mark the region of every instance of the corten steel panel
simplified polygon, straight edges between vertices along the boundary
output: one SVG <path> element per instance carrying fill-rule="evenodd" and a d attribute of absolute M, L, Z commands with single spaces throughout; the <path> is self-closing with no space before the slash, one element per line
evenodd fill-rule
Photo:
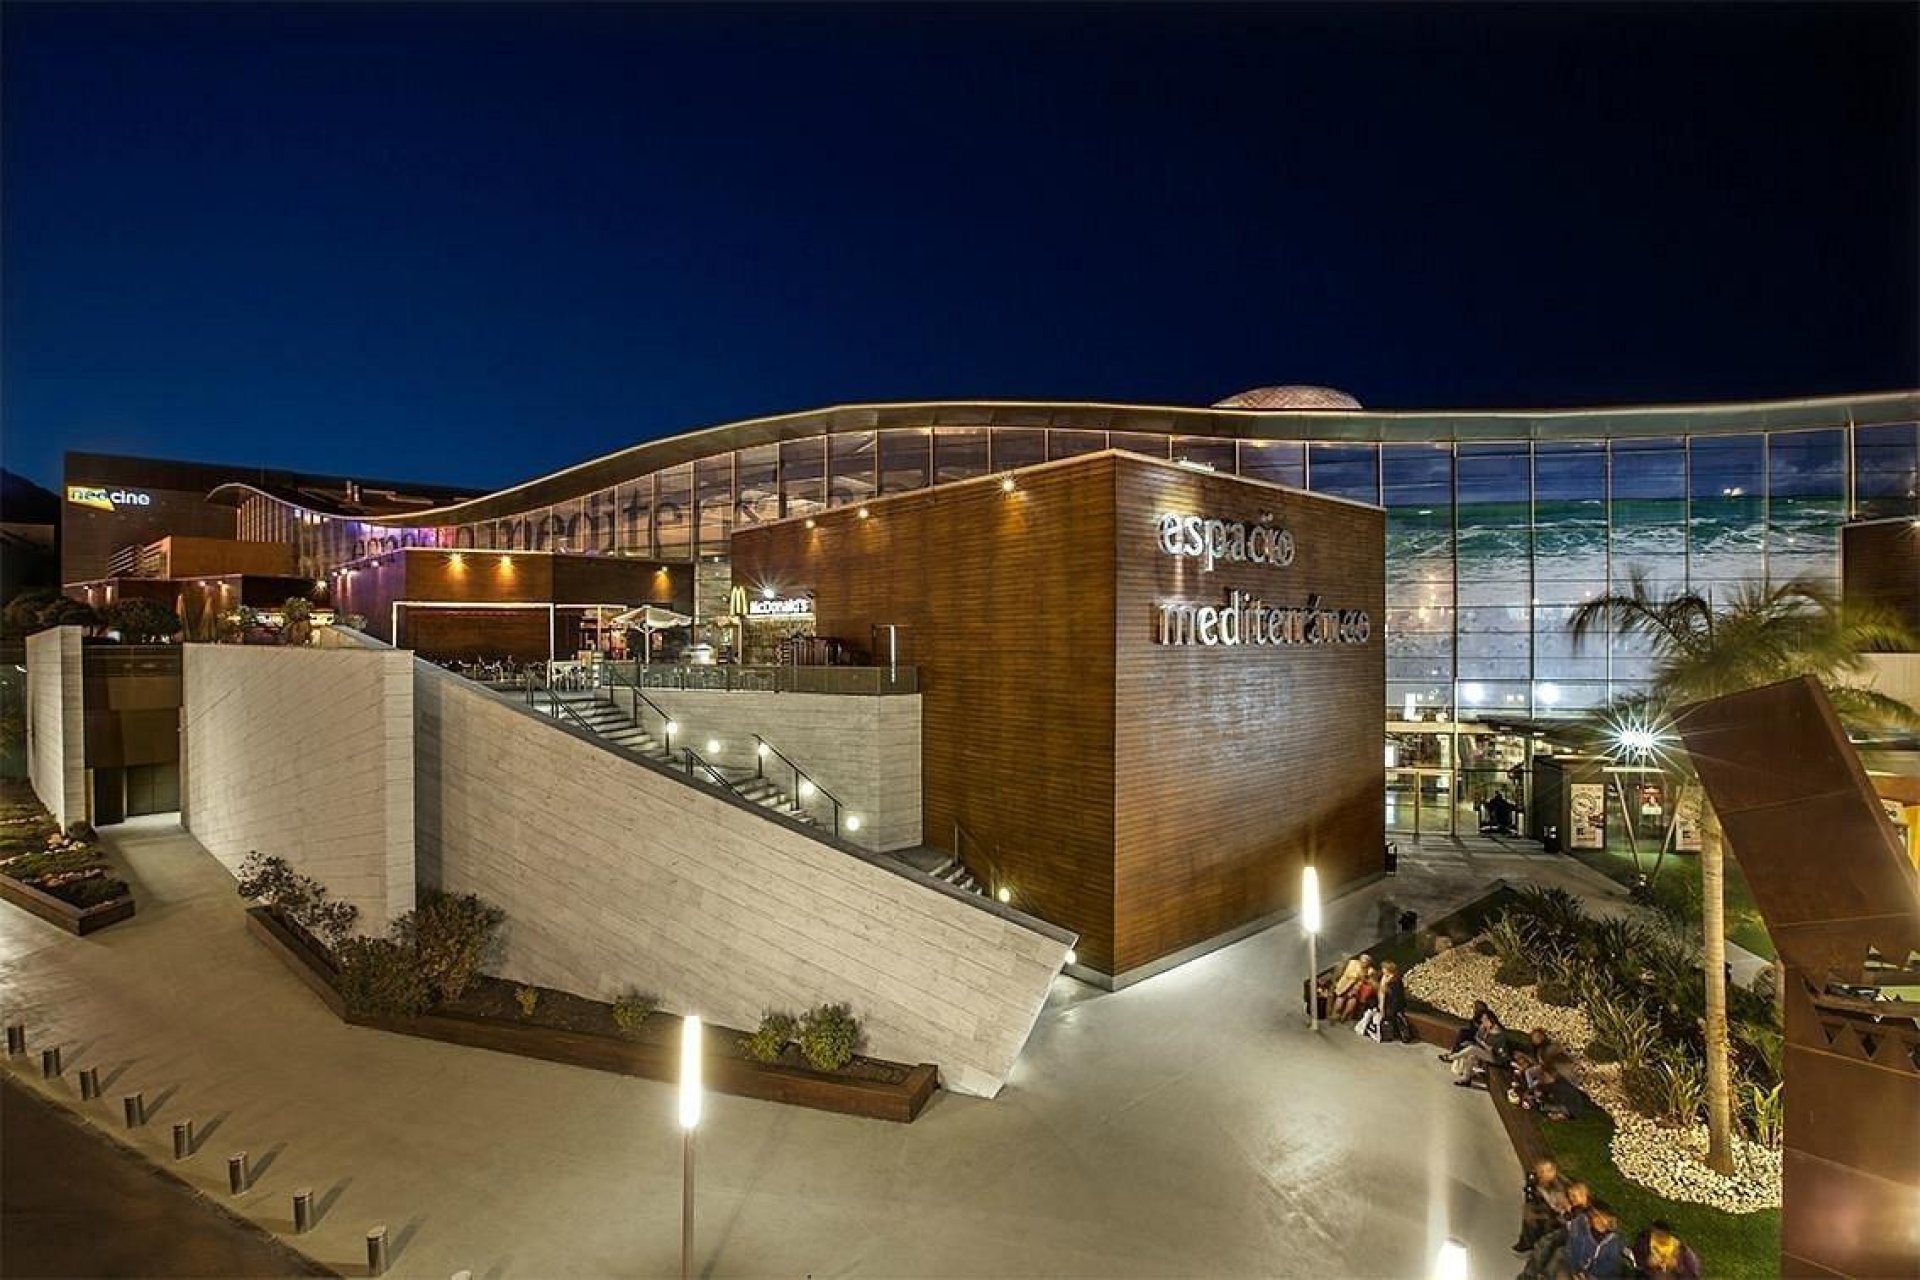
<path fill-rule="evenodd" d="M 509 657 L 519 660 L 545 660 L 549 654 L 549 616 L 545 610 L 402 609 L 397 647 L 411 649 L 428 658 L 438 660 L 496 660 Z M 556 626 L 554 640 L 558 655 L 567 656 L 570 651 L 563 628 Z"/>
<path fill-rule="evenodd" d="M 1893 610 L 1913 628 L 1920 629 L 1920 523 L 1906 518 L 1848 525 L 1842 531 L 1843 593 L 1848 602 L 1873 603 Z"/>
<path fill-rule="evenodd" d="M 866 521 L 851 507 L 819 514 L 811 530 L 800 520 L 736 532 L 732 540 L 734 581 L 748 587 L 816 595 L 816 631 L 867 650 L 878 622 L 905 627 L 922 684 L 923 827 L 929 844 L 950 847 L 956 819 L 973 838 L 966 850 L 977 874 L 987 872 L 975 855 L 984 851 L 1012 888 L 1014 906 L 1079 933 L 1079 963 L 1112 973 L 1113 949 L 1113 458 L 1093 457 L 1021 474 L 1015 492 L 1004 493 L 994 478 L 875 501 Z"/>
<path fill-rule="evenodd" d="M 691 604 L 692 567 L 621 558 L 561 556 L 538 553 L 409 549 L 358 563 L 351 574 L 335 578 L 335 598 L 340 611 L 366 616 L 370 633 L 389 640 L 393 604 L 397 601 L 422 601 L 442 603 L 492 603 L 669 604 L 683 609 Z M 514 628 L 516 638 L 525 628 Z"/>
<path fill-rule="evenodd" d="M 241 541 L 229 538 L 171 536 L 161 540 L 163 569 L 161 576 L 175 578 L 245 574 L 285 577 L 292 576 L 295 568 L 293 549 L 288 543 Z"/>
<path fill-rule="evenodd" d="M 1377 509 L 1191 470 L 1122 459 L 1117 474 L 1117 757 L 1116 920 L 1122 944 L 1116 963 L 1123 973 L 1297 903 L 1301 866 L 1314 859 L 1327 893 L 1382 867 L 1384 770 L 1379 717 L 1384 706 L 1384 514 Z M 1275 607 L 1307 607 L 1316 596 L 1324 609 L 1366 610 L 1372 632 L 1365 644 L 1176 647 L 1158 643 L 1156 606 L 1163 601 L 1223 605 L 1234 588 Z M 1162 512 L 1282 527 L 1294 535 L 1295 559 L 1288 566 L 1219 562 L 1209 572 L 1199 559 L 1164 554 L 1158 543 Z"/>
<path fill-rule="evenodd" d="M 1783 1271 L 1792 1275 L 1914 1276 L 1920 1269 L 1920 1063 L 1915 1062 L 1910 1007 L 1813 1000 L 1832 980 L 1861 981 L 1869 947 L 1898 964 L 1920 945 L 1920 891 L 1863 768 L 1818 683 L 1802 678 L 1688 707 L 1680 716 L 1679 729 L 1784 964 L 1786 1009 Z"/>

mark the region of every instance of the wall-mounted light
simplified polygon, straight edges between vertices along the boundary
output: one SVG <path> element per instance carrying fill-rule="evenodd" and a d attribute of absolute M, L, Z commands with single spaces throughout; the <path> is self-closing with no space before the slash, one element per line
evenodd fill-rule
<path fill-rule="evenodd" d="M 850 814 L 845 816 L 845 825 L 848 831 L 858 831 L 861 826 L 861 820 L 859 816 L 854 814 Z"/>
<path fill-rule="evenodd" d="M 761 588 L 761 599 L 770 601 L 777 598 L 777 592 L 773 586 L 769 585 Z"/>
<path fill-rule="evenodd" d="M 510 570 L 513 564 L 511 556 L 502 554 L 499 559 L 499 564 L 500 568 Z"/>
<path fill-rule="evenodd" d="M 809 779 L 801 778 L 797 792 L 802 799 L 809 799 L 815 794 L 816 788 L 813 782 Z"/>
<path fill-rule="evenodd" d="M 768 755 L 769 749 L 767 745 L 763 742 L 756 745 L 756 756 L 763 759 Z"/>
<path fill-rule="evenodd" d="M 1010 493 L 1014 492 L 1017 486 L 1015 478 L 1012 474 L 1003 475 L 1000 481 L 1000 487 L 1003 492 Z"/>
<path fill-rule="evenodd" d="M 721 748 L 721 744 L 718 739 L 709 738 L 706 743 L 706 750 L 709 755 L 717 754 Z"/>
<path fill-rule="evenodd" d="M 995 896 L 998 902 L 1002 904 L 1006 904 L 1010 903 L 1011 897 L 1011 892 L 1009 888 L 1003 885 L 996 890 Z"/>
<path fill-rule="evenodd" d="M 1077 964 L 1078 959 L 1076 950 L 1069 948 L 1066 952 L 1064 958 L 1064 963 L 1069 966 Z"/>
<path fill-rule="evenodd" d="M 858 518 L 864 520 L 869 519 L 871 514 L 869 508 L 863 505 L 857 509 L 857 514 Z"/>
<path fill-rule="evenodd" d="M 665 722 L 663 727 L 666 734 L 670 735 L 677 732 L 679 726 L 675 720 L 670 719 Z"/>
<path fill-rule="evenodd" d="M 813 517 L 807 517 L 803 525 L 807 529 L 812 530 L 817 528 L 817 522 Z"/>
<path fill-rule="evenodd" d="M 461 553 L 455 552 L 449 556 L 449 565 L 455 568 L 462 568 L 464 565 L 464 558 Z"/>

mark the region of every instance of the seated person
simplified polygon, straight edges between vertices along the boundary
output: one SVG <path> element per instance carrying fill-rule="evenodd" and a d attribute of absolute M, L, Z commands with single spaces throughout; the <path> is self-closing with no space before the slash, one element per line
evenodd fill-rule
<path fill-rule="evenodd" d="M 1560 1211 L 1558 1222 L 1541 1235 L 1534 1243 L 1521 1273 L 1521 1280 L 1555 1280 L 1558 1266 L 1563 1259 L 1570 1228 L 1575 1220 L 1584 1218 L 1591 1208 L 1591 1194 L 1588 1185 L 1581 1181 L 1572 1181 L 1565 1186 L 1565 1208 Z"/>
<path fill-rule="evenodd" d="M 1506 1031 L 1490 1011 L 1479 1020 L 1474 1041 L 1451 1058 L 1456 1087 L 1471 1087 L 1476 1073 L 1482 1073 L 1489 1066 L 1509 1060 L 1506 1044 Z"/>
<path fill-rule="evenodd" d="M 1360 980 L 1334 1004 L 1334 1018 L 1340 1021 L 1351 1021 L 1358 1018 L 1363 1011 L 1374 1004 L 1377 994 L 1378 971 L 1369 963 L 1363 970 Z"/>
<path fill-rule="evenodd" d="M 1483 803 L 1484 820 L 1482 826 L 1482 831 L 1503 834 L 1513 834 L 1516 808 L 1505 796 L 1503 790 L 1496 789 L 1492 797 Z"/>
<path fill-rule="evenodd" d="M 1639 1274 L 1649 1280 L 1701 1280 L 1702 1264 L 1697 1252 L 1680 1239 L 1666 1220 L 1656 1219 L 1636 1240 L 1631 1252 L 1639 1267 Z"/>
<path fill-rule="evenodd" d="M 1567 1182 L 1561 1177 L 1556 1161 L 1542 1158 L 1527 1175 L 1523 1196 L 1523 1217 L 1518 1239 L 1512 1248 L 1515 1253 L 1530 1253 L 1540 1240 L 1563 1225 L 1563 1218 L 1569 1203 Z"/>
<path fill-rule="evenodd" d="M 1491 1015 L 1491 1009 L 1484 1000 L 1476 1000 L 1471 1013 L 1465 1023 L 1456 1034 L 1450 1048 L 1437 1056 L 1444 1061 L 1451 1061 L 1453 1055 L 1460 1052 L 1473 1042 L 1477 1029 L 1477 1025 L 1483 1015 Z"/>
<path fill-rule="evenodd" d="M 1587 1212 L 1569 1223 L 1562 1261 L 1567 1273 L 1579 1280 L 1623 1280 L 1631 1274 L 1631 1265 L 1624 1241 L 1619 1235 L 1617 1219 L 1610 1208 L 1602 1202 L 1595 1201 Z"/>
<path fill-rule="evenodd" d="M 1371 955 L 1364 954 L 1348 959 L 1332 980 L 1324 986 L 1323 994 L 1327 997 L 1327 1007 L 1332 1008 L 1341 997 L 1349 993 L 1358 983 L 1371 963 Z"/>

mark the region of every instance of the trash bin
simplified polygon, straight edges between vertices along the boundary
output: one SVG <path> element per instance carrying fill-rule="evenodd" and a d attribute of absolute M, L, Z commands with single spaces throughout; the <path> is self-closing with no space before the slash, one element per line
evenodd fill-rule
<path fill-rule="evenodd" d="M 1397 874 L 1398 855 L 1397 842 L 1387 841 L 1384 846 L 1383 865 L 1386 874 Z"/>
<path fill-rule="evenodd" d="M 1548 825 L 1543 829 L 1543 850 L 1547 853 L 1562 853 L 1559 834 L 1557 826 Z"/>

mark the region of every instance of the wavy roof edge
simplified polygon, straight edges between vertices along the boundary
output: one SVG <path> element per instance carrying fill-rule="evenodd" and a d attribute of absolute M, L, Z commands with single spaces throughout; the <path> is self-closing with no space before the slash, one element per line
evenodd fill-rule
<path fill-rule="evenodd" d="M 1887 392 L 1759 401 L 1525 410 L 1253 410 L 1098 402 L 1000 401 L 912 401 L 845 404 L 739 420 L 645 441 L 461 503 L 368 520 L 364 514 L 321 507 L 295 494 L 236 480 L 213 489 L 209 500 L 236 505 L 252 493 L 319 514 L 401 528 L 505 518 L 694 460 L 738 449 L 853 431 L 958 426 L 1100 430 L 1254 440 L 1374 443 L 1428 443 L 1512 440 L 1624 438 L 1680 434 L 1695 435 L 1884 424 L 1920 420 L 1920 389 Z"/>

